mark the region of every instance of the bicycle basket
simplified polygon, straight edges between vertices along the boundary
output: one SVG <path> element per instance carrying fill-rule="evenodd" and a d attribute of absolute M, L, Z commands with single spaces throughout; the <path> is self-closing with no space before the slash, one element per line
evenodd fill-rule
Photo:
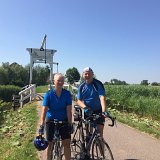
<path fill-rule="evenodd" d="M 75 105 L 74 108 L 74 112 L 73 117 L 74 115 L 74 121 L 79 121 L 82 117 L 82 109 L 77 105 Z"/>

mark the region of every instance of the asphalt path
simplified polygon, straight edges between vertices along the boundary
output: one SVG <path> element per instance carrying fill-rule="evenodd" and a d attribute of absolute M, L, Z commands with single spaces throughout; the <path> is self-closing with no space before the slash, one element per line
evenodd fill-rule
<path fill-rule="evenodd" d="M 160 160 L 160 140 L 156 139 L 149 135 L 141 132 L 136 129 L 130 127 L 121 123 L 117 122 L 117 127 L 109 127 L 108 125 L 109 121 L 106 121 L 105 127 L 104 130 L 104 139 L 106 140 L 110 147 L 112 151 L 114 158 L 114 160 Z M 40 158 L 40 160 L 45 160 L 45 151 L 41 151 L 43 152 L 38 152 L 38 154 Z M 41 101 L 39 101 L 38 106 L 38 114 L 40 118 L 41 109 L 40 105 L 41 103 Z"/>
<path fill-rule="evenodd" d="M 121 123 L 118 123 L 117 121 L 117 127 L 109 127 L 107 122 L 105 126 L 104 133 L 104 137 L 111 149 L 115 160 L 160 160 L 160 140 L 158 140 L 145 133 L 143 133 L 137 130 Z"/>

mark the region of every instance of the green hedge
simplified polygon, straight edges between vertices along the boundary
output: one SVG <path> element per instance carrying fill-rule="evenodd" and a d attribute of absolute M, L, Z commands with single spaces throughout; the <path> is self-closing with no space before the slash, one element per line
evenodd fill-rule
<path fill-rule="evenodd" d="M 11 102 L 12 98 L 12 94 L 13 96 L 14 94 L 17 95 L 21 90 L 21 88 L 17 86 L 11 85 L 0 85 L 0 100 L 2 100 L 6 102 Z"/>

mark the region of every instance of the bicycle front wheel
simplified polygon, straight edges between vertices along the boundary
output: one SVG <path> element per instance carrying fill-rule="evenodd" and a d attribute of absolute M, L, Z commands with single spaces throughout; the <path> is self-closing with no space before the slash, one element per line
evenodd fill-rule
<path fill-rule="evenodd" d="M 80 146 L 76 143 L 71 143 L 71 160 L 75 160 L 80 159 L 81 150 Z"/>
<path fill-rule="evenodd" d="M 63 160 L 64 158 L 63 154 L 64 156 L 62 149 L 63 149 L 62 145 L 58 140 L 57 142 L 53 142 L 51 148 L 50 156 L 50 160 Z"/>
<path fill-rule="evenodd" d="M 99 137 L 100 138 L 96 138 L 93 143 L 92 146 L 92 160 L 114 160 L 112 152 L 109 146 L 105 140 L 103 140 Z"/>

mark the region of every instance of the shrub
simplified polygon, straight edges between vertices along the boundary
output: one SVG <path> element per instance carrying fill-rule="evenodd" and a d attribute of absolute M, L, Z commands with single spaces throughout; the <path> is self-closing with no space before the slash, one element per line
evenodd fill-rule
<path fill-rule="evenodd" d="M 11 85 L 0 85 L 0 100 L 2 100 L 6 102 L 11 102 L 12 98 L 12 95 L 17 94 L 21 91 L 21 88 L 17 86 Z"/>

